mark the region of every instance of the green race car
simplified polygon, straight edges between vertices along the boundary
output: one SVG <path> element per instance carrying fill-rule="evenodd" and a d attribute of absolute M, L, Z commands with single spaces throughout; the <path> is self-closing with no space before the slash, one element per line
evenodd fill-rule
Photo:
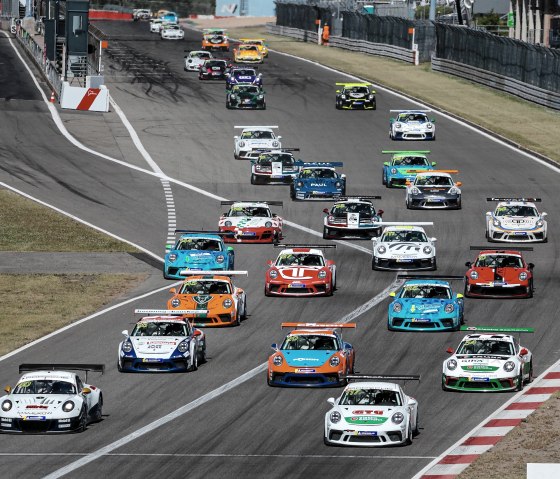
<path fill-rule="evenodd" d="M 231 109 L 266 109 L 265 93 L 261 86 L 250 84 L 237 84 L 232 87 L 230 91 L 227 92 L 226 103 L 226 108 Z"/>
<path fill-rule="evenodd" d="M 428 161 L 427 155 L 431 152 L 427 150 L 421 151 L 403 151 L 383 150 L 382 154 L 391 154 L 391 161 L 383 163 L 382 182 L 387 188 L 398 187 L 406 187 L 407 181 L 413 181 L 417 172 L 434 170 L 436 163 Z"/>

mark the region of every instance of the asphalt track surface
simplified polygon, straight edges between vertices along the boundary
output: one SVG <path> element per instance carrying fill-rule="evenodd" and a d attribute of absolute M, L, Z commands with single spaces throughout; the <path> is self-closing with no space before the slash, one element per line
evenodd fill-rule
<path fill-rule="evenodd" d="M 100 23 L 109 34 L 118 35 L 120 45 L 166 64 L 165 76 L 130 74 L 135 65 L 107 64 L 110 93 L 124 111 L 149 153 L 166 175 L 226 198 L 284 200 L 284 208 L 278 211 L 287 220 L 321 232 L 324 203 L 291 203 L 286 186 L 250 186 L 248 163 L 233 160 L 233 125 L 279 125 L 284 146 L 300 147 L 302 159 L 343 161 L 350 194 L 382 194 L 377 206 L 385 210 L 385 220 L 435 221 L 426 231 L 438 239 L 438 274 L 464 274 L 464 262 L 473 258 L 468 246 L 484 244 L 484 212 L 491 209 L 486 196 L 537 196 L 542 198 L 542 209 L 549 212 L 549 243 L 535 245 L 535 251 L 525 256 L 536 265 L 535 296 L 529 300 L 466 300 L 466 318 L 469 325 L 534 326 L 537 333 L 525 336 L 523 343 L 532 350 L 537 375 L 558 359 L 560 334 L 555 327 L 558 268 L 557 173 L 437 113 L 437 142 L 392 143 L 388 136 L 389 109 L 413 107 L 412 103 L 380 90 L 377 111 L 359 112 L 337 111 L 334 107 L 334 83 L 345 77 L 314 65 L 272 52 L 263 68 L 268 110 L 255 112 L 225 110 L 224 83 L 199 82 L 195 74 L 182 71 L 183 49 L 199 49 L 199 33 L 189 32 L 185 42 L 165 42 L 147 32 L 147 24 Z M 363 373 L 420 373 L 421 383 L 407 383 L 405 391 L 418 399 L 421 431 L 409 448 L 327 448 L 322 440 L 326 399 L 339 394 L 341 389 L 283 389 L 266 387 L 264 371 L 159 427 L 108 451 L 83 467 L 71 470 L 66 477 L 338 477 L 346 475 L 409 478 L 509 399 L 511 394 L 458 394 L 441 392 L 440 378 L 446 347 L 457 345 L 462 333 L 421 334 L 388 332 L 386 327 L 388 299 L 357 318 L 358 327 L 344 336 L 357 350 L 357 370 Z M 104 419 L 81 434 L 57 436 L 0 436 L 3 477 L 43 477 L 107 446 L 233 380 L 264 363 L 271 351 L 269 345 L 284 338 L 279 323 L 285 320 L 337 321 L 370 300 L 394 281 L 395 273 L 372 272 L 368 253 L 343 245 L 328 254 L 338 265 L 338 290 L 332 298 L 290 299 L 263 297 L 265 263 L 277 253 L 270 245 L 236 245 L 236 269 L 248 269 L 249 275 L 238 283 L 248 291 L 249 318 L 239 327 L 207 331 L 209 359 L 197 372 L 185 374 L 121 374 L 116 371 L 117 346 L 123 329 L 131 329 L 133 307 L 163 307 L 169 295 L 165 291 L 112 311 L 66 331 L 2 361 L 0 384 L 14 384 L 18 378 L 17 366 L 24 362 L 105 362 L 106 374 L 89 380 L 104 390 Z M 0 36 L 0 125 L 0 180 L 162 256 L 167 226 L 165 199 L 159 179 L 77 150 L 57 131 L 44 104 L 4 38 Z M 403 190 L 386 190 L 381 184 L 382 149 L 429 149 L 441 168 L 458 168 L 464 186 L 462 211 L 406 211 Z M 179 227 L 215 229 L 221 209 L 218 201 L 172 183 Z M 323 242 L 321 238 L 287 226 L 286 242 Z M 83 130 L 80 139 L 94 148 L 96 139 Z M 135 165 L 150 169 L 139 154 Z M 370 242 L 356 240 L 354 244 L 370 248 Z"/>

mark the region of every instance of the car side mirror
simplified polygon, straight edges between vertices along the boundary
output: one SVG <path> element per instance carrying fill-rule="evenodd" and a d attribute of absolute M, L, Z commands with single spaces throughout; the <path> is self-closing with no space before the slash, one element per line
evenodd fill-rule
<path fill-rule="evenodd" d="M 390 166 L 390 163 L 388 162 L 384 162 L 383 165 L 386 166 Z"/>
<path fill-rule="evenodd" d="M 272 260 L 267 260 L 267 265 L 272 266 L 273 263 Z"/>
<path fill-rule="evenodd" d="M 169 291 L 169 293 L 176 294 L 177 292 L 176 288 L 171 288 Z"/>
<path fill-rule="evenodd" d="M 486 212 L 486 216 L 492 216 L 492 213 L 490 212 Z"/>
<path fill-rule="evenodd" d="M 82 390 L 82 394 L 84 395 L 88 395 L 92 392 L 90 388 L 86 387 L 85 386 Z"/>
<path fill-rule="evenodd" d="M 233 252 L 234 250 L 234 248 L 230 246 L 228 246 L 226 250 L 229 252 Z"/>
<path fill-rule="evenodd" d="M 437 238 L 433 237 L 432 237 L 428 239 L 432 242 L 437 242 Z"/>
<path fill-rule="evenodd" d="M 282 136 L 278 136 L 277 138 L 278 140 L 282 139 Z"/>
<path fill-rule="evenodd" d="M 10 394 L 12 389 L 11 386 L 10 387 L 9 385 L 5 387 L 4 390 L 7 394 Z"/>
<path fill-rule="evenodd" d="M 333 266 L 335 264 L 333 260 L 326 260 L 326 266 Z"/>
<path fill-rule="evenodd" d="M 348 350 L 352 349 L 352 348 L 351 344 L 345 342 L 344 345 L 344 349 Z"/>
<path fill-rule="evenodd" d="M 236 140 L 239 139 L 239 136 L 234 136 L 235 141 Z"/>
<path fill-rule="evenodd" d="M 129 337 L 129 333 L 128 330 L 123 330 L 122 333 L 125 337 Z"/>
<path fill-rule="evenodd" d="M 262 73 L 260 73 L 259 72 L 258 77 L 262 77 Z"/>
<path fill-rule="evenodd" d="M 465 263 L 465 266 L 469 268 L 472 266 L 472 262 L 469 262 L 469 261 Z"/>
<path fill-rule="evenodd" d="M 457 187 L 461 187 L 462 186 L 462 182 L 458 181 L 460 182 L 456 182 L 455 184 Z"/>
<path fill-rule="evenodd" d="M 274 214 L 273 212 L 272 217 L 277 218 L 278 216 L 275 212 Z"/>
<path fill-rule="evenodd" d="M 431 165 L 432 166 L 436 166 L 437 163 L 436 162 L 432 162 Z"/>
<path fill-rule="evenodd" d="M 198 329 L 194 329 L 193 334 L 193 336 L 197 337 L 202 335 L 202 331 Z"/>
<path fill-rule="evenodd" d="M 457 299 L 460 299 L 464 297 L 464 295 L 460 293 L 459 292 L 456 296 Z"/>
<path fill-rule="evenodd" d="M 390 292 L 389 295 L 391 297 L 396 297 L 396 292 Z"/>
<path fill-rule="evenodd" d="M 431 124 L 432 123 L 435 123 L 437 121 L 434 119 L 430 119 Z"/>
<path fill-rule="evenodd" d="M 278 345 L 276 343 L 272 343 L 271 346 L 272 349 L 276 351 L 277 349 L 278 351 Z"/>
<path fill-rule="evenodd" d="M 346 175 L 345 174 L 341 174 L 340 177 L 341 179 L 345 179 L 346 177 Z"/>
<path fill-rule="evenodd" d="M 445 351 L 450 354 L 453 354 L 454 352 L 453 348 L 449 347 L 451 348 L 449 348 Z"/>
<path fill-rule="evenodd" d="M 329 214 L 329 210 L 326 208 L 324 208 L 323 211 L 323 213 L 328 214 Z"/>
<path fill-rule="evenodd" d="M 341 93 L 341 90 L 336 90 L 336 93 Z"/>
<path fill-rule="evenodd" d="M 384 210 L 380 209 L 379 209 L 377 213 L 379 217 L 380 215 L 380 217 L 384 214 Z"/>
<path fill-rule="evenodd" d="M 541 212 L 541 217 L 545 217 L 548 216 L 548 213 L 544 212 L 542 214 Z"/>
<path fill-rule="evenodd" d="M 535 266 L 533 263 L 528 263 L 528 269 L 532 270 Z"/>
<path fill-rule="evenodd" d="M 332 398 L 328 398 L 327 401 L 330 405 L 334 406 L 335 404 L 335 398 L 331 397 Z"/>
<path fill-rule="evenodd" d="M 528 354 L 528 350 L 525 348 L 521 348 L 520 352 L 520 356 L 526 356 Z"/>

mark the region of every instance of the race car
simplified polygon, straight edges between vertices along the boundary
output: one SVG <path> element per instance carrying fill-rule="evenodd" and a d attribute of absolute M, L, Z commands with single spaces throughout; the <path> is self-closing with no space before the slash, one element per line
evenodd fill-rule
<path fill-rule="evenodd" d="M 435 131 L 435 119 L 429 119 L 426 114 L 432 110 L 389 110 L 397 113 L 395 117 L 390 119 L 390 139 L 395 140 L 435 140 L 436 136 Z"/>
<path fill-rule="evenodd" d="M 234 48 L 233 51 L 234 63 L 264 63 L 264 56 L 256 45 L 251 45 L 241 44 Z"/>
<path fill-rule="evenodd" d="M 406 183 L 406 207 L 409 209 L 461 209 L 461 182 L 455 182 L 451 176 L 451 173 L 458 173 L 458 170 L 433 170 L 426 172 L 417 172 L 413 181 Z"/>
<path fill-rule="evenodd" d="M 227 235 L 223 237 L 226 242 L 249 243 L 272 243 L 282 239 L 283 218 L 271 212 L 270 206 L 283 206 L 283 202 L 273 201 L 221 201 L 222 206 L 230 206 L 229 211 L 223 213 L 219 220 L 219 231 Z"/>
<path fill-rule="evenodd" d="M 381 199 L 381 196 L 365 196 L 348 196 L 338 198 L 330 210 L 326 208 L 323 211 L 326 215 L 324 219 L 323 236 L 324 239 L 330 239 L 348 237 L 363 237 L 372 238 L 380 235 L 383 210 L 376 211 L 373 205 L 373 200 Z"/>
<path fill-rule="evenodd" d="M 421 151 L 404 151 L 384 150 L 381 154 L 392 154 L 391 161 L 383 163 L 382 182 L 387 188 L 400 187 L 406 187 L 407 182 L 413 182 L 418 171 L 424 172 L 433 170 L 436 165 L 435 161 L 430 163 L 426 155 L 431 152 L 427 150 Z"/>
<path fill-rule="evenodd" d="M 5 390 L 8 394 L 0 398 L 0 433 L 28 433 L 35 434 L 81 432 L 85 430 L 88 424 L 102 420 L 103 395 L 100 389 L 87 383 L 87 371 L 104 373 L 104 365 L 100 364 L 20 364 L 19 373 L 24 373 L 13 390 L 8 386 Z M 69 371 L 85 371 L 85 382 L 74 372 Z"/>
<path fill-rule="evenodd" d="M 226 109 L 259 109 L 263 110 L 266 109 L 265 91 L 260 86 L 252 84 L 236 84 L 226 93 Z"/>
<path fill-rule="evenodd" d="M 434 223 L 411 223 L 394 226 L 389 226 L 385 227 L 381 236 L 373 238 L 372 270 L 436 270 L 436 248 L 435 246 L 436 238 L 428 238 L 424 230 L 419 224 L 430 225 Z"/>
<path fill-rule="evenodd" d="M 517 247 L 506 250 L 491 249 L 487 247 L 471 246 L 469 250 L 480 251 L 474 262 L 466 262 L 465 265 L 469 268 L 465 276 L 465 296 L 470 297 L 501 298 L 531 298 L 533 294 L 533 263 L 526 263 L 520 251 L 533 251 L 532 247 Z"/>
<path fill-rule="evenodd" d="M 184 32 L 179 25 L 175 24 L 170 24 L 162 27 L 160 31 L 160 35 L 162 40 L 180 40 L 184 39 Z"/>
<path fill-rule="evenodd" d="M 201 49 L 213 51 L 214 50 L 229 51 L 230 47 L 229 40 L 227 36 L 227 31 L 223 29 L 204 29 L 203 32 L 203 36 Z"/>
<path fill-rule="evenodd" d="M 259 50 L 259 51 L 265 58 L 268 57 L 269 52 L 264 39 L 248 38 L 242 38 L 238 40 L 243 44 L 254 45 L 256 45 Z"/>
<path fill-rule="evenodd" d="M 330 398 L 326 401 L 333 407 L 325 414 L 324 435 L 324 443 L 328 446 L 341 446 L 370 447 L 394 445 L 410 445 L 419 431 L 418 414 L 418 403 L 416 399 L 406 395 L 400 385 L 385 381 L 412 380 L 421 380 L 419 375 L 402 376 L 398 375 L 349 375 L 346 379 L 350 381 L 358 381 L 348 383 L 339 399 Z"/>
<path fill-rule="evenodd" d="M 533 378 L 532 354 L 527 348 L 520 345 L 513 335 L 506 333 L 534 333 L 534 328 L 504 327 L 473 327 L 462 326 L 461 331 L 471 332 L 465 336 L 455 351 L 451 347 L 447 351 L 452 357 L 443 362 L 442 385 L 442 390 L 491 392 L 512 391 L 521 391 L 525 384 L 531 382 Z"/>
<path fill-rule="evenodd" d="M 241 134 L 234 136 L 234 159 L 245 159 L 250 152 L 256 149 L 277 149 L 281 148 L 281 136 L 276 136 L 273 130 L 274 129 L 278 128 L 278 126 L 237 126 L 233 127 L 242 129 Z"/>
<path fill-rule="evenodd" d="M 321 250 L 327 248 L 336 248 L 336 245 L 285 244 L 275 244 L 274 248 L 283 248 L 275 262 L 268 261 L 269 268 L 265 276 L 265 296 L 331 296 L 336 288 L 336 266 L 333 260 L 327 260 Z"/>
<path fill-rule="evenodd" d="M 185 71 L 196 71 L 198 72 L 204 61 L 213 58 L 212 53 L 205 51 L 190 51 L 184 58 L 185 63 L 184 68 Z"/>
<path fill-rule="evenodd" d="M 165 279 L 185 279 L 179 272 L 184 269 L 221 271 L 232 270 L 234 267 L 235 255 L 232 247 L 226 247 L 224 240 L 228 235 L 221 232 L 186 230 L 175 230 L 175 233 L 181 233 L 174 245 L 168 245 L 165 257 L 163 275 Z"/>
<path fill-rule="evenodd" d="M 211 271 L 197 271 L 185 270 L 180 273 L 188 276 L 179 288 L 171 288 L 172 297 L 168 302 L 168 309 L 181 311 L 189 318 L 195 327 L 209 327 L 236 326 L 240 325 L 242 320 L 247 319 L 247 305 L 246 294 L 244 290 L 235 286 L 232 280 L 233 275 L 247 275 L 247 271 L 225 271 L 217 274 Z"/>
<path fill-rule="evenodd" d="M 149 314 L 137 321 L 131 333 L 126 330 L 122 332 L 125 338 L 119 345 L 119 349 L 117 367 L 119 372 L 174 372 L 197 371 L 199 364 L 206 362 L 206 341 L 205 334 L 200 330 L 193 328 L 190 322 L 185 315 L 197 313 L 193 310 L 176 311 L 178 310 L 136 309 L 135 314 Z"/>
<path fill-rule="evenodd" d="M 152 15 L 151 10 L 147 9 L 134 9 L 133 12 L 133 21 L 146 20 L 150 20 L 150 19 Z"/>
<path fill-rule="evenodd" d="M 336 90 L 336 109 L 367 109 L 376 110 L 376 105 L 375 92 L 371 87 L 373 86 L 369 83 L 357 83 L 347 82 L 345 83 L 336 83 L 337 86 L 341 86 L 341 89 Z"/>
<path fill-rule="evenodd" d="M 150 32 L 153 33 L 160 33 L 160 31 L 163 25 L 163 20 L 159 19 L 152 19 L 150 22 Z"/>
<path fill-rule="evenodd" d="M 251 160 L 251 177 L 250 181 L 252 185 L 278 183 L 289 184 L 298 173 L 300 162 L 294 158 L 292 152 L 300 150 L 297 148 L 282 148 L 284 149 L 264 150 L 258 152 L 258 157 Z"/>
<path fill-rule="evenodd" d="M 343 341 L 338 329 L 347 329 L 357 327 L 354 323 L 333 324 L 321 323 L 282 323 L 281 328 L 295 328 L 286 337 L 281 345 L 272 344 L 273 353 L 268 360 L 267 382 L 269 386 L 300 387 L 333 387 L 347 384 L 346 377 L 354 372 L 355 352 L 352 345 Z"/>
<path fill-rule="evenodd" d="M 257 73 L 256 69 L 251 67 L 232 67 L 230 71 L 226 75 L 226 90 L 231 90 L 234 85 L 241 84 L 250 84 L 260 86 L 262 86 L 262 73 Z"/>
<path fill-rule="evenodd" d="M 547 242 L 547 229 L 546 212 L 540 213 L 534 203 L 542 201 L 540 198 L 487 198 L 487 201 L 499 201 L 494 212 L 486 212 L 486 237 L 489 242 Z"/>
<path fill-rule="evenodd" d="M 178 14 L 172 11 L 166 11 L 166 12 L 158 18 L 162 19 L 165 23 L 166 22 L 174 24 L 178 24 L 179 23 L 179 19 Z"/>
<path fill-rule="evenodd" d="M 448 280 L 463 280 L 463 276 L 420 276 L 398 275 L 397 279 L 407 279 L 399 291 L 389 293 L 393 300 L 388 308 L 388 331 L 458 331 L 464 322 L 464 303 L 463 294 L 459 293 L 455 294 L 452 289 Z"/>
<path fill-rule="evenodd" d="M 226 71 L 228 67 L 228 62 L 223 59 L 210 58 L 212 59 L 206 59 L 199 69 L 199 80 L 222 80 L 226 78 Z"/>
<path fill-rule="evenodd" d="M 344 166 L 342 162 L 307 162 L 302 164 L 299 173 L 294 177 L 290 186 L 290 196 L 292 200 L 326 200 L 340 197 L 345 195 L 346 191 L 346 175 L 336 172 L 335 168 Z"/>

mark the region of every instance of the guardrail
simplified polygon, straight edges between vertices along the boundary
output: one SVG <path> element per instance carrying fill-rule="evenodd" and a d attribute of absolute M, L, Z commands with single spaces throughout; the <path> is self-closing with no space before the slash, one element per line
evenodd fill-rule
<path fill-rule="evenodd" d="M 478 83 L 515 95 L 531 102 L 551 108 L 556 110 L 560 110 L 560 94 L 543 89 L 530 84 L 521 82 L 512 78 L 446 59 L 438 58 L 434 56 L 432 59 L 432 70 L 454 75 Z"/>

